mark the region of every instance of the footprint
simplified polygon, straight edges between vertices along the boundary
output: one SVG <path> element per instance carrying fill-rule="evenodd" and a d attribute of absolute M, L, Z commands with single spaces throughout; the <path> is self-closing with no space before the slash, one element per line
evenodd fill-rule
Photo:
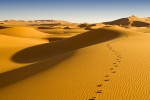
<path fill-rule="evenodd" d="M 98 87 L 102 87 L 103 84 L 99 84 L 99 85 L 96 86 Z"/>
<path fill-rule="evenodd" d="M 113 70 L 115 68 L 110 68 L 110 70 Z"/>
<path fill-rule="evenodd" d="M 91 100 L 96 100 L 94 98 L 90 98 L 92 99 L 88 99 Z"/>
<path fill-rule="evenodd" d="M 118 56 L 118 58 L 123 58 L 120 56 Z"/>
<path fill-rule="evenodd" d="M 107 82 L 111 80 L 110 79 L 106 79 L 103 81 Z"/>
<path fill-rule="evenodd" d="M 92 99 L 88 99 L 91 100 L 95 100 L 97 98 L 95 97 L 90 98 Z"/>
<path fill-rule="evenodd" d="M 116 71 L 111 72 L 114 73 L 116 73 Z"/>
<path fill-rule="evenodd" d="M 116 67 L 118 67 L 118 65 L 113 66 Z"/>
<path fill-rule="evenodd" d="M 90 98 L 92 99 L 88 99 L 91 100 L 95 100 L 97 98 L 95 97 Z"/>
<path fill-rule="evenodd" d="M 109 77 L 109 75 L 104 76 L 107 77 Z"/>
<path fill-rule="evenodd" d="M 114 63 L 112 64 L 116 64 L 118 63 Z"/>
<path fill-rule="evenodd" d="M 95 93 L 102 93 L 102 90 L 99 90 Z"/>

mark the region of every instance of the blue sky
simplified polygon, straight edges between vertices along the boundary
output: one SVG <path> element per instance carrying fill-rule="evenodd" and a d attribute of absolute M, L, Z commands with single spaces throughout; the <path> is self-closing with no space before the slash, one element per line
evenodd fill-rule
<path fill-rule="evenodd" d="M 129 16 L 134 15 L 141 17 L 150 17 L 150 12 L 149 14 L 150 8 L 150 0 L 0 0 L 0 20 L 11 19 L 23 20 L 42 19 L 58 19 L 65 20 L 73 22 L 88 22 L 92 23 L 99 22 L 108 21 L 120 18 Z"/>

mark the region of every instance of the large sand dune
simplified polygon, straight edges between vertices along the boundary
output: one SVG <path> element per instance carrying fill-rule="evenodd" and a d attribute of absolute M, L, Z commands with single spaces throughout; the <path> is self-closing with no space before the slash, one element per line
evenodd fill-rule
<path fill-rule="evenodd" d="M 19 69 L 13 70 L 4 74 L 1 74 L 1 78 L 4 79 L 2 85 L 4 85 L 6 84 L 4 80 L 10 80 L 12 81 L 13 79 L 16 80 L 15 77 L 18 78 L 18 76 L 16 76 L 17 73 L 21 73 L 22 75 L 19 75 L 19 77 L 28 73 L 26 71 L 32 70 L 31 73 L 33 74 L 35 69 L 35 71 L 37 71 L 39 65 L 39 68 L 43 67 L 43 65 L 41 65 L 41 63 L 45 65 L 46 63 L 41 62 L 44 60 L 44 61 L 48 59 L 49 63 L 46 65 L 48 65 L 46 68 L 51 66 L 49 65 L 55 61 L 53 60 L 54 58 L 57 62 L 56 58 L 67 53 L 73 52 L 78 49 L 88 46 L 104 42 L 108 40 L 110 40 L 119 36 L 120 34 L 116 32 L 111 32 L 109 33 L 110 30 L 102 29 L 97 29 L 99 30 L 94 30 L 89 32 L 83 33 L 67 39 L 56 42 L 50 43 L 34 46 L 29 47 L 19 52 L 12 56 L 12 61 L 18 63 L 30 63 L 39 62 L 39 64 L 36 63 L 35 65 L 33 64 L 30 65 L 30 67 L 26 66 L 27 67 L 22 67 Z M 18 71 L 20 70 L 21 72 Z M 25 74 L 23 74 L 24 72 Z M 15 74 L 15 76 L 13 75 Z M 83 42 L 80 42 L 81 41 Z M 29 76 L 29 73 L 28 74 Z M 5 79 L 6 78 L 8 79 Z"/>
<path fill-rule="evenodd" d="M 23 40 L 25 45 L 20 45 L 24 43 L 15 43 L 19 45 L 14 45 L 12 50 L 8 50 L 12 46 L 11 44 L 6 46 L 4 45 L 1 46 L 2 49 L 1 54 L 5 54 L 2 57 L 3 63 L 0 65 L 2 66 L 6 63 L 8 63 L 1 69 L 0 80 L 0 96 L 1 100 L 63 100 L 149 100 L 149 89 L 150 91 L 149 80 L 150 66 L 149 59 L 150 47 L 148 46 L 150 41 L 150 34 L 141 32 L 134 31 L 129 28 L 127 29 L 116 26 L 112 26 L 108 27 L 105 27 L 80 34 L 66 39 L 50 43 L 47 41 L 40 40 L 35 39 L 35 40 L 30 39 L 30 41 Z M 10 40 L 15 41 L 11 38 L 21 38 L 17 37 L 6 36 L 10 38 L 5 40 Z M 5 66 L 9 66 L 5 71 Z M 37 41 L 34 45 L 33 41 Z"/>

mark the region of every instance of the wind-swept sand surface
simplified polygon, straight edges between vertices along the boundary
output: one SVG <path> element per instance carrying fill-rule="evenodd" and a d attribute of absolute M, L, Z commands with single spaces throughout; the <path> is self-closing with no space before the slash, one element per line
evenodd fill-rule
<path fill-rule="evenodd" d="M 131 29 L 127 29 L 116 26 L 110 26 L 82 33 L 69 38 L 58 41 L 52 42 L 50 43 L 46 40 L 34 38 L 22 38 L 4 35 L 4 34 L 0 36 L 5 40 L 0 39 L 1 46 L 1 59 L 2 63 L 0 65 L 1 66 L 0 73 L 0 100 L 148 100 L 150 95 L 149 91 L 150 89 L 150 79 L 149 75 L 150 71 L 150 64 L 149 60 L 150 48 L 149 44 L 150 40 L 150 33 L 138 32 Z M 9 41 L 8 43 L 5 41 Z"/>

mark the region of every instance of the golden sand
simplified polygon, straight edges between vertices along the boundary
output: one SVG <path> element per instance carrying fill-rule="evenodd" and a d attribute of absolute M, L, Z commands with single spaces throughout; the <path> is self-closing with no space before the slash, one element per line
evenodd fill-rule
<path fill-rule="evenodd" d="M 52 42 L 39 38 L 39 32 L 32 29 L 31 30 L 25 29 L 26 32 L 18 29 L 18 27 L 14 28 L 6 29 L 2 32 L 0 31 L 1 35 L 0 36 L 1 59 L 0 68 L 0 100 L 149 100 L 150 80 L 149 74 L 150 72 L 150 64 L 149 60 L 150 48 L 149 44 L 150 42 L 150 35 L 148 32 L 146 33 L 141 30 L 141 32 L 137 32 L 137 29 L 128 28 L 124 28 L 117 26 L 110 26 L 81 33 L 58 41 Z M 20 35 L 19 33 L 25 33 L 25 35 Z M 32 34 L 34 38 L 29 38 Z M 46 34 L 43 33 L 42 36 Z"/>

